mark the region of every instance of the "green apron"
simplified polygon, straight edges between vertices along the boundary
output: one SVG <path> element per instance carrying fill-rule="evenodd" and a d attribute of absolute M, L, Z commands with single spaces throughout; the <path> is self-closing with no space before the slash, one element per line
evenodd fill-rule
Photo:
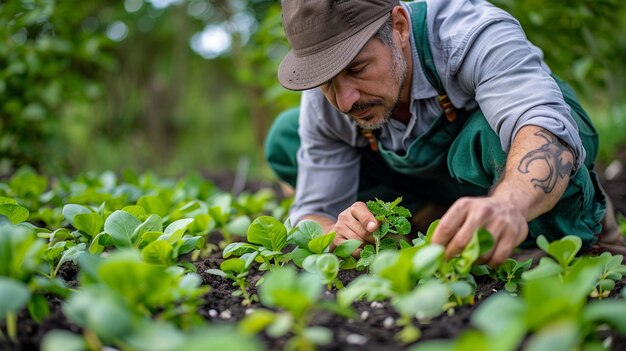
<path fill-rule="evenodd" d="M 399 196 L 403 197 L 403 205 L 413 210 L 418 209 L 427 202 L 448 206 L 462 196 L 484 196 L 492 186 L 496 184 L 505 164 L 506 155 L 501 148 L 499 139 L 479 109 L 473 111 L 457 110 L 451 114 L 447 107 L 451 106 L 436 71 L 428 43 L 426 23 L 426 2 L 410 3 L 412 8 L 411 19 L 420 65 L 430 83 L 437 89 L 445 111 L 429 128 L 427 132 L 415 139 L 404 154 L 400 154 L 384 149 L 378 141 L 376 146 L 362 148 L 358 199 L 364 201 L 376 198 L 390 201 Z M 569 234 L 580 236 L 586 246 L 592 245 L 601 229 L 600 221 L 605 211 L 605 199 L 593 169 L 593 163 L 597 155 L 598 145 L 598 136 L 589 118 L 578 102 L 572 89 L 564 82 L 554 77 L 571 109 L 587 154 L 585 164 L 573 175 L 563 196 L 554 208 L 529 223 L 529 237 L 525 246 L 533 245 L 537 235 L 544 234 L 550 241 Z M 269 164 L 281 179 L 295 186 L 297 171 L 296 152 L 300 142 L 297 136 L 298 113 L 296 109 L 288 111 L 278 118 L 271 129 L 266 142 L 266 152 Z"/>

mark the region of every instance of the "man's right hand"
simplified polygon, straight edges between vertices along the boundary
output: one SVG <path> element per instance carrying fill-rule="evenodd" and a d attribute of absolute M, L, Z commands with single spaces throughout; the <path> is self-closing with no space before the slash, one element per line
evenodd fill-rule
<path fill-rule="evenodd" d="M 365 203 L 360 201 L 355 203 L 339 214 L 336 223 L 326 217 L 316 215 L 304 216 L 303 219 L 311 219 L 316 221 L 321 224 L 323 229 L 326 233 L 335 231 L 336 235 L 331 247 L 331 250 L 343 242 L 350 239 L 355 239 L 365 243 L 374 243 L 373 233 L 379 226 L 378 222 L 370 211 Z M 361 249 L 357 249 L 353 255 L 357 258 Z"/>

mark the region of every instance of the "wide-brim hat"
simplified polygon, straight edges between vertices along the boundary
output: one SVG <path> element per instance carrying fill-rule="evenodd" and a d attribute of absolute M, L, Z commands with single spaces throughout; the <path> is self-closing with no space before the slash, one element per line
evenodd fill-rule
<path fill-rule="evenodd" d="M 283 21 L 286 35 L 292 47 L 279 66 L 278 75 L 279 82 L 286 88 L 292 90 L 305 90 L 319 86 L 338 74 L 350 63 L 366 44 L 389 18 L 393 7 L 399 5 L 398 0 L 283 0 Z"/>

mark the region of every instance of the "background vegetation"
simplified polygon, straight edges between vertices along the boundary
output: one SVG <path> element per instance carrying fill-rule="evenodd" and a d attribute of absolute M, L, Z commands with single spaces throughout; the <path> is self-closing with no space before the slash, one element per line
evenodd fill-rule
<path fill-rule="evenodd" d="M 0 175 L 12 174 L 19 166 L 28 165 L 48 174 L 74 174 L 92 170 L 151 170 L 163 175 L 230 170 L 250 164 L 252 177 L 272 177 L 263 162 L 262 140 L 273 117 L 285 108 L 297 104 L 300 95 L 281 89 L 275 78 L 276 68 L 288 47 L 282 31 L 279 2 L 274 0 L 98 0 L 91 1 L 61 0 L 11 0 L 0 3 Z M 544 50 L 548 62 L 556 73 L 573 84 L 603 132 L 603 156 L 610 157 L 613 146 L 623 140 L 620 132 L 626 123 L 626 69 L 623 64 L 626 52 L 626 6 L 617 0 L 524 1 L 494 0 L 494 4 L 508 10 L 520 20 L 530 39 Z"/>

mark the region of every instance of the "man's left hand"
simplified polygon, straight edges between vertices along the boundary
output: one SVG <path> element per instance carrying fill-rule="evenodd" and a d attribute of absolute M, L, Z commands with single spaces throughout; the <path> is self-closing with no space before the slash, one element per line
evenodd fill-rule
<path fill-rule="evenodd" d="M 466 197 L 458 199 L 443 216 L 433 235 L 432 242 L 445 246 L 446 259 L 449 259 L 460 253 L 470 241 L 475 231 L 482 227 L 489 231 L 495 240 L 494 248 L 480 257 L 479 263 L 486 263 L 493 267 L 502 263 L 510 256 L 514 248 L 523 242 L 528 234 L 528 226 L 526 217 L 520 208 L 515 206 L 510 200 L 490 196 L 488 197 Z"/>

